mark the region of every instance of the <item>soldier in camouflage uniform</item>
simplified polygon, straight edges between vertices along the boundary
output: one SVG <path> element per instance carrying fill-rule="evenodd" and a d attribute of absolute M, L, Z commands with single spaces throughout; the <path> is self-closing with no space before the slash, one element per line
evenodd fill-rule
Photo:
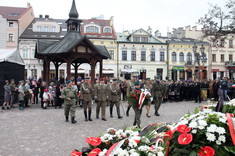
<path fill-rule="evenodd" d="M 113 108 L 114 104 L 116 105 L 117 115 L 118 115 L 118 119 L 120 119 L 123 117 L 120 114 L 120 103 L 121 93 L 119 85 L 117 83 L 117 79 L 113 79 L 113 80 L 112 84 L 108 87 L 109 91 L 109 96 L 107 97 L 110 97 L 110 117 L 113 118 Z"/>
<path fill-rule="evenodd" d="M 70 112 L 71 119 L 71 123 L 75 124 L 77 121 L 75 119 L 76 102 L 78 100 L 77 91 L 73 88 L 72 83 L 72 81 L 70 80 L 67 81 L 67 86 L 62 90 L 61 95 L 64 100 L 64 108 L 66 120 L 67 123 L 69 120 L 69 114 Z"/>
<path fill-rule="evenodd" d="M 11 108 L 15 108 L 14 107 L 13 105 L 16 100 L 17 92 L 15 83 L 14 79 L 12 79 L 10 85 L 9 84 L 11 92 L 11 93 L 10 97 L 11 95 L 10 106 Z"/>
<path fill-rule="evenodd" d="M 152 92 L 153 102 L 155 106 L 155 114 L 156 116 L 160 116 L 160 113 L 159 115 L 158 111 L 161 105 L 163 94 L 164 89 L 163 86 L 160 81 L 160 76 L 157 76 L 156 79 L 156 81 L 153 85 Z"/>
<path fill-rule="evenodd" d="M 138 81 L 136 76 L 133 76 L 132 80 L 127 83 L 127 98 L 130 94 L 130 93 L 136 89 L 139 89 L 140 88 L 139 81 Z M 128 103 L 128 107 L 126 113 L 127 116 L 129 116 L 129 111 L 132 106 L 132 105 L 129 101 Z"/>
<path fill-rule="evenodd" d="M 92 87 L 90 83 L 90 78 L 86 78 L 84 83 L 81 84 L 80 91 L 80 97 L 83 101 L 83 103 L 84 111 L 85 121 L 92 121 L 91 115 L 92 109 Z M 87 114 L 87 108 L 88 110 L 88 117 Z"/>
<path fill-rule="evenodd" d="M 150 78 L 147 78 L 146 82 L 143 86 L 143 89 L 145 89 L 149 91 L 151 93 L 152 88 L 152 84 L 151 83 Z M 146 107 L 147 113 L 146 112 L 147 117 L 150 117 L 150 111 L 151 101 L 149 101 L 147 105 L 146 103 Z"/>
<path fill-rule="evenodd" d="M 107 85 L 105 85 L 104 80 L 105 79 L 101 78 L 99 79 L 99 83 L 95 85 L 94 90 L 94 96 L 95 94 L 94 98 L 97 102 L 96 113 L 96 118 L 99 119 L 99 115 L 100 109 L 101 107 L 102 120 L 105 121 L 106 121 L 105 115 L 106 103 L 108 102 L 106 102 L 108 98 L 108 94 Z"/>

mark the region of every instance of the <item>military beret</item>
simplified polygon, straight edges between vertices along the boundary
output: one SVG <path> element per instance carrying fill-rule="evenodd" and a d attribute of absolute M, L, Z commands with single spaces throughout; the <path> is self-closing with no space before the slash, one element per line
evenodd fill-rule
<path fill-rule="evenodd" d="M 71 80 L 67 80 L 67 84 L 68 84 L 73 81 Z"/>
<path fill-rule="evenodd" d="M 104 79 L 103 78 L 99 78 L 99 81 L 104 81 Z"/>
<path fill-rule="evenodd" d="M 150 80 L 150 78 L 145 79 L 148 80 Z"/>

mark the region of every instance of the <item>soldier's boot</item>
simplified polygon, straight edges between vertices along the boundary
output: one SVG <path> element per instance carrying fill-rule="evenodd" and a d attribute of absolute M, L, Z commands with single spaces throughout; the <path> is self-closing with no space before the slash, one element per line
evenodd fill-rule
<path fill-rule="evenodd" d="M 66 122 L 69 122 L 69 118 L 70 117 L 66 116 Z"/>
<path fill-rule="evenodd" d="M 85 121 L 87 122 L 88 121 L 87 116 L 87 111 L 84 111 Z"/>
<path fill-rule="evenodd" d="M 91 110 L 89 110 L 88 114 L 89 112 L 89 121 L 93 121 L 91 117 Z"/>
<path fill-rule="evenodd" d="M 158 116 L 159 116 L 161 115 L 157 112 L 159 111 L 155 111 L 155 115 Z"/>
<path fill-rule="evenodd" d="M 113 118 L 113 107 L 110 106 L 110 117 Z"/>
<path fill-rule="evenodd" d="M 71 117 L 71 123 L 73 124 L 77 123 L 77 120 L 76 122 L 75 117 Z"/>
<path fill-rule="evenodd" d="M 121 119 L 122 117 L 120 114 L 120 107 L 117 107 L 117 111 L 118 119 Z"/>
<path fill-rule="evenodd" d="M 136 120 L 135 118 L 133 125 L 134 126 L 136 126 Z"/>
<path fill-rule="evenodd" d="M 129 105 L 126 112 L 126 116 L 129 116 L 129 112 L 131 107 Z"/>

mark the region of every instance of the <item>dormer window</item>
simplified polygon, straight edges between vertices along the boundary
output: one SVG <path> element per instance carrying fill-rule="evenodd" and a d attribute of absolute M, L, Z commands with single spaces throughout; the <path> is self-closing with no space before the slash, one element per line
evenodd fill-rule
<path fill-rule="evenodd" d="M 133 42 L 148 42 L 148 37 L 133 37 Z"/>
<path fill-rule="evenodd" d="M 144 42 L 148 42 L 148 37 L 141 37 L 141 41 Z"/>
<path fill-rule="evenodd" d="M 133 42 L 140 42 L 140 37 L 133 37 Z"/>
<path fill-rule="evenodd" d="M 86 27 L 86 33 L 99 33 L 99 28 L 95 26 L 90 26 Z"/>
<path fill-rule="evenodd" d="M 112 29 L 109 27 L 104 27 L 103 32 L 106 33 L 112 33 Z"/>

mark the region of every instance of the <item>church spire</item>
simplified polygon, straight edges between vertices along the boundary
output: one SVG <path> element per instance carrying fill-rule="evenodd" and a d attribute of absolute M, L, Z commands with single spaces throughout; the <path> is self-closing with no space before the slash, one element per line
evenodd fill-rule
<path fill-rule="evenodd" d="M 78 14 L 75 2 L 75 0 L 73 0 L 71 9 L 69 13 L 69 19 L 66 21 L 67 25 L 67 31 L 76 31 L 80 32 L 80 29 L 82 20 L 78 19 L 79 14 Z"/>
<path fill-rule="evenodd" d="M 73 0 L 71 9 L 69 13 L 69 18 L 78 18 L 79 15 L 76 7 L 75 0 Z"/>

